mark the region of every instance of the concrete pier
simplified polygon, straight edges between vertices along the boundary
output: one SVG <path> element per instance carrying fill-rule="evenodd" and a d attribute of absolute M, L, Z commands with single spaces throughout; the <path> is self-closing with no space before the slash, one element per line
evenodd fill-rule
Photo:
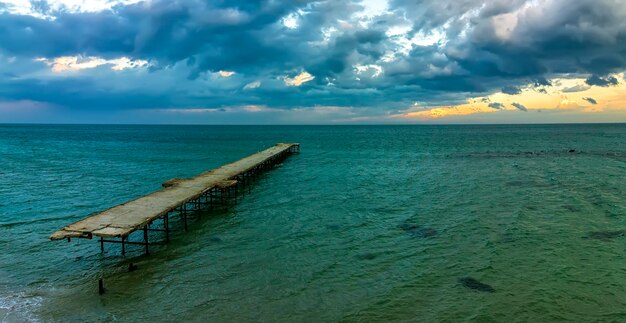
<path fill-rule="evenodd" d="M 225 200 L 244 192 L 250 181 L 261 172 L 274 166 L 292 154 L 299 153 L 300 145 L 293 143 L 281 143 L 267 149 L 234 162 L 206 172 L 192 178 L 175 178 L 163 183 L 163 189 L 108 209 L 71 224 L 50 235 L 50 240 L 58 240 L 76 238 L 91 239 L 98 236 L 103 251 L 105 242 L 122 243 L 122 253 L 125 254 L 125 244 L 139 244 L 145 246 L 145 254 L 149 253 L 148 231 L 165 231 L 166 240 L 169 240 L 169 219 L 172 212 L 177 213 L 183 221 L 185 230 L 187 229 L 187 216 L 189 211 L 204 205 L 222 204 Z M 128 241 L 128 235 L 139 230 L 143 230 L 143 242 Z M 151 224 L 157 220 L 162 221 L 161 229 L 150 228 Z"/>

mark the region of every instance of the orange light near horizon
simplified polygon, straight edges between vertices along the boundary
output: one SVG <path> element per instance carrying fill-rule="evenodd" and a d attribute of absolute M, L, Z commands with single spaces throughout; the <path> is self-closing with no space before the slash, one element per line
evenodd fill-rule
<path fill-rule="evenodd" d="M 611 110 L 626 111 L 626 82 L 622 81 L 617 85 L 608 87 L 588 86 L 583 78 L 557 78 L 550 80 L 554 86 L 544 88 L 546 92 L 541 92 L 529 85 L 523 88 L 522 93 L 515 95 L 511 95 L 500 92 L 484 97 L 476 97 L 468 99 L 466 103 L 453 106 L 445 106 L 427 107 L 417 111 L 413 108 L 407 109 L 404 113 L 393 115 L 397 118 L 427 120 L 432 119 L 440 119 L 452 116 L 463 116 L 481 113 L 496 113 L 504 110 L 517 111 L 521 113 L 528 113 L 516 108 L 513 104 L 520 104 L 529 111 L 538 110 L 568 110 L 577 109 L 584 113 L 600 113 Z M 502 104 L 502 109 L 496 109 L 488 105 Z M 620 80 L 624 80 L 624 72 L 615 76 Z M 596 104 L 592 103 L 589 98 L 595 100 Z"/>

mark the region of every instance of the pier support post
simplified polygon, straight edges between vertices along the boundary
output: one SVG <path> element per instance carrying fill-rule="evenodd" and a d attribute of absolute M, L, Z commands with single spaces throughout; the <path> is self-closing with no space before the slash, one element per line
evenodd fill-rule
<path fill-rule="evenodd" d="M 179 210 L 184 226 L 184 230 L 188 232 L 188 207 L 193 211 L 194 219 L 201 219 L 202 211 L 206 211 L 206 204 L 211 211 L 216 206 L 222 206 L 217 209 L 227 208 L 239 202 L 239 198 L 244 198 L 247 190 L 251 194 L 252 183 L 261 178 L 264 172 L 274 168 L 289 156 L 300 152 L 300 146 L 296 144 L 280 144 L 264 153 L 255 154 L 238 161 L 188 179 L 176 178 L 163 183 L 163 187 L 181 191 L 171 196 L 149 194 L 140 198 L 141 202 L 136 202 L 137 205 L 129 203 L 129 217 L 120 218 L 119 214 L 112 217 L 108 210 L 89 217 L 86 221 L 93 221 L 97 224 L 105 221 L 115 221 L 120 220 L 123 225 L 116 226 L 115 223 L 101 223 L 114 229 L 107 232 L 113 232 L 99 238 L 101 252 L 105 253 L 104 243 L 122 243 L 121 252 L 124 256 L 126 252 L 126 245 L 143 245 L 145 249 L 145 255 L 149 255 L 149 242 L 148 231 L 165 232 L 165 241 L 170 242 L 169 213 L 176 217 Z M 67 239 L 68 243 L 74 235 L 78 238 L 93 239 L 95 230 L 84 230 L 85 225 L 72 224 L 54 233 L 49 239 L 56 240 Z M 129 239 L 133 232 L 143 230 L 143 242 L 139 239 Z M 132 215 L 139 212 L 147 212 L 147 218 L 139 217 L 135 219 Z M 163 219 L 163 229 L 160 222 L 155 227 L 149 228 L 150 224 Z M 191 180 L 195 180 L 189 188 L 181 184 Z M 179 193 L 185 203 L 173 198 Z M 197 191 L 201 183 L 204 187 L 201 191 Z M 144 200 L 149 207 L 143 206 Z M 170 203 L 176 201 L 173 208 Z M 168 199 L 167 203 L 159 203 Z M 200 177 L 210 175 L 205 178 Z M 77 231 L 80 235 L 76 236 Z"/>
<path fill-rule="evenodd" d="M 99 294 L 99 295 L 103 295 L 105 292 L 104 283 L 103 285 L 103 280 L 101 277 L 98 282 Z"/>
<path fill-rule="evenodd" d="M 187 210 L 186 203 L 183 203 L 182 207 L 181 205 L 181 209 L 184 225 L 184 230 L 186 231 L 188 230 L 187 221 Z"/>
<path fill-rule="evenodd" d="M 169 214 L 166 214 L 164 217 L 164 226 L 166 238 L 166 242 L 169 242 Z"/>
<path fill-rule="evenodd" d="M 246 172 L 244 176 L 246 177 L 246 180 L 248 188 L 248 193 L 251 193 L 251 182 L 250 184 L 251 179 L 250 178 L 251 174 L 248 172 Z"/>
<path fill-rule="evenodd" d="M 145 225 L 143 229 L 144 233 L 145 251 L 145 255 L 149 255 L 149 249 L 148 232 L 148 225 Z"/>

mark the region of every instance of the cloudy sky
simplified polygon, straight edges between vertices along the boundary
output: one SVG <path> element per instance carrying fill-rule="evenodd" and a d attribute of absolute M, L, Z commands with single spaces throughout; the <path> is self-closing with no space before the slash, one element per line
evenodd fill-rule
<path fill-rule="evenodd" d="M 546 122 L 626 122 L 626 0 L 331 0 L 327 1 L 283 0 L 0 0 L 0 122 L 137 123 L 275 124 L 360 123 L 523 123 Z"/>

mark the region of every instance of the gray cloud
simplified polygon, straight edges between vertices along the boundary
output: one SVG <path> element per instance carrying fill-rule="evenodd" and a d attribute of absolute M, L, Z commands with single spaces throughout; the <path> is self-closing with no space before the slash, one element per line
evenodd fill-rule
<path fill-rule="evenodd" d="M 504 104 L 495 102 L 491 103 L 487 106 L 491 108 L 501 110 L 499 109 L 504 109 Z"/>
<path fill-rule="evenodd" d="M 547 86 L 545 87 L 552 86 L 552 82 L 544 77 L 539 77 L 534 80 L 534 86 L 537 87 Z"/>
<path fill-rule="evenodd" d="M 586 97 L 582 99 L 585 100 L 590 103 L 594 105 L 596 105 L 598 102 L 594 99 L 590 97 Z"/>
<path fill-rule="evenodd" d="M 574 86 L 562 89 L 562 92 L 567 93 L 572 93 L 585 91 L 591 88 L 589 85 L 581 84 L 579 84 Z"/>
<path fill-rule="evenodd" d="M 522 93 L 520 92 L 522 92 L 520 88 L 513 86 L 507 86 L 501 89 L 502 93 L 508 94 L 511 95 L 517 95 Z"/>
<path fill-rule="evenodd" d="M 518 110 L 525 111 L 525 112 L 529 110 L 523 105 L 518 103 L 512 103 L 512 106 L 518 109 Z"/>
<path fill-rule="evenodd" d="M 602 77 L 595 75 L 590 76 L 585 82 L 589 85 L 596 86 L 605 87 L 618 85 L 619 81 L 614 76 L 610 76 Z"/>

